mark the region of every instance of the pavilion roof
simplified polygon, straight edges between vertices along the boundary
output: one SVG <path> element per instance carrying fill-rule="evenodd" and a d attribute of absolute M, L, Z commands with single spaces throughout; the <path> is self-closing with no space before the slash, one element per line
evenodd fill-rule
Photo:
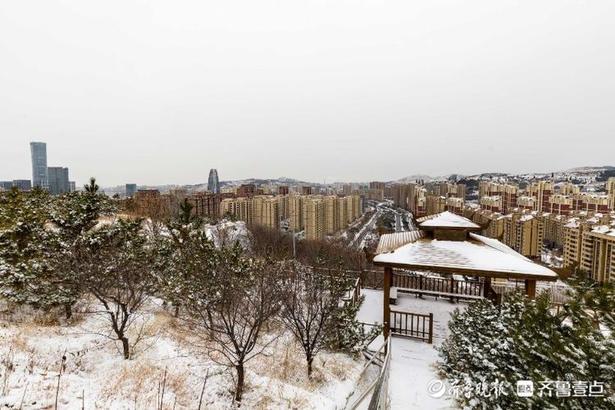
<path fill-rule="evenodd" d="M 481 227 L 467 218 L 448 211 L 416 219 L 421 229 L 458 229 L 477 230 Z"/>
<path fill-rule="evenodd" d="M 533 262 L 499 241 L 472 233 L 469 234 L 469 239 L 465 241 L 454 241 L 425 238 L 422 232 L 412 235 L 407 232 L 382 235 L 379 243 L 377 253 L 374 259 L 374 265 L 428 271 L 442 273 L 454 273 L 489 277 L 551 281 L 557 280 L 558 276 L 555 272 L 548 268 Z"/>

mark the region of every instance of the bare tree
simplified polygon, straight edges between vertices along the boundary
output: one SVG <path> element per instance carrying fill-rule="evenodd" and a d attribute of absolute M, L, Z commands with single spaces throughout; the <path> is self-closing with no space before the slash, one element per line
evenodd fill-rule
<path fill-rule="evenodd" d="M 287 329 L 294 335 L 304 351 L 307 364 L 307 375 L 311 378 L 313 361 L 318 352 L 326 346 L 328 338 L 327 332 L 342 307 L 341 301 L 350 284 L 348 279 L 338 272 L 328 271 L 315 273 L 311 268 L 292 262 L 284 264 L 284 279 L 278 282 L 279 292 L 283 295 L 280 316 Z"/>
<path fill-rule="evenodd" d="M 215 267 L 205 274 L 197 276 L 195 282 L 187 293 L 187 307 L 190 314 L 186 319 L 189 327 L 204 341 L 211 359 L 218 363 L 235 369 L 237 378 L 234 400 L 241 401 L 244 388 L 246 362 L 263 352 L 278 336 L 272 335 L 263 339 L 263 326 L 279 311 L 279 298 L 275 284 L 276 278 L 275 268 L 269 270 L 267 262 L 245 256 L 238 245 L 232 248 L 223 248 L 217 251 Z"/>
<path fill-rule="evenodd" d="M 84 286 L 102 305 L 102 310 L 96 311 L 108 319 L 111 330 L 106 336 L 121 343 L 124 358 L 129 360 L 131 353 L 131 346 L 128 336 L 128 331 L 138 318 L 142 307 L 156 290 L 155 261 L 153 253 L 149 246 L 147 238 L 141 233 L 140 221 L 133 221 L 129 222 L 120 220 L 115 224 L 92 233 L 89 239 L 91 245 L 87 252 L 82 254 L 81 265 L 81 279 Z M 136 344 L 137 339 L 132 346 Z"/>

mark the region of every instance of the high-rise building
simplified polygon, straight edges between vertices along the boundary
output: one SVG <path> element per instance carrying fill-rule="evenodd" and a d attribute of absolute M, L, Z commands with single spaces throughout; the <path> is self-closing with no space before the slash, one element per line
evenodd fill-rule
<path fill-rule="evenodd" d="M 500 196 L 502 199 L 502 212 L 508 212 L 517 206 L 517 200 L 519 193 L 519 188 L 515 185 L 494 183 L 490 181 L 479 181 L 479 199 L 485 196 Z"/>
<path fill-rule="evenodd" d="M 217 169 L 210 169 L 208 180 L 208 191 L 212 193 L 216 194 L 220 193 L 219 179 Z"/>
<path fill-rule="evenodd" d="M 70 192 L 75 192 L 76 190 L 76 182 L 74 181 L 69 181 L 69 184 Z"/>
<path fill-rule="evenodd" d="M 137 191 L 137 184 L 131 183 L 129 183 L 125 185 L 125 193 L 126 197 L 130 198 L 134 196 Z"/>
<path fill-rule="evenodd" d="M 237 196 L 240 197 L 250 197 L 255 195 L 257 190 L 255 184 L 242 184 L 237 190 Z"/>
<path fill-rule="evenodd" d="M 538 181 L 531 184 L 528 189 L 529 196 L 533 196 L 536 200 L 535 205 L 535 210 L 540 211 L 547 211 L 549 208 L 549 202 L 550 198 L 554 191 L 553 183 L 550 181 Z"/>
<path fill-rule="evenodd" d="M 305 237 L 309 240 L 316 240 L 324 238 L 326 228 L 325 225 L 325 220 L 324 203 L 321 197 L 315 197 L 307 196 L 303 202 L 303 213 L 305 229 Z"/>
<path fill-rule="evenodd" d="M 69 172 L 68 168 L 62 167 L 48 167 L 48 184 L 49 192 L 54 195 L 57 195 L 65 193 L 70 192 L 69 176 Z"/>
<path fill-rule="evenodd" d="M 35 187 L 39 187 L 43 189 L 49 189 L 48 176 L 46 144 L 43 142 L 30 142 L 32 166 L 32 185 Z"/>
<path fill-rule="evenodd" d="M 534 215 L 530 213 L 523 213 L 515 212 L 504 217 L 504 221 L 503 242 L 524 256 L 532 258 L 536 258 L 540 257 L 541 253 L 544 235 L 544 227 L 542 221 Z"/>
<path fill-rule="evenodd" d="M 610 177 L 607 182 L 606 185 L 606 189 L 608 194 L 609 202 L 609 209 L 614 210 L 615 210 L 615 177 Z"/>

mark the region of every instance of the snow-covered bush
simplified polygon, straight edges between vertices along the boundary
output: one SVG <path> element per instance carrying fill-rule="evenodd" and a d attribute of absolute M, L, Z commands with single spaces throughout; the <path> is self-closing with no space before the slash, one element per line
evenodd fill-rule
<path fill-rule="evenodd" d="M 441 363 L 440 368 L 451 384 L 451 392 L 464 408 L 473 409 L 579 408 L 612 409 L 615 405 L 615 397 L 612 390 L 615 386 L 615 342 L 613 338 L 613 315 L 615 300 L 612 286 L 599 287 L 578 283 L 572 288 L 571 301 L 557 313 L 550 306 L 548 294 L 544 293 L 538 296 L 536 300 L 529 300 L 518 294 L 514 294 L 504 300 L 499 307 L 486 300 L 474 302 L 463 312 L 455 311 L 449 324 L 450 335 L 440 348 Z M 570 392 L 575 383 L 582 383 L 586 386 L 594 382 L 604 383 L 602 395 L 589 396 L 589 392 L 578 397 L 564 397 L 557 392 L 557 385 L 565 393 L 565 387 Z M 519 397 L 516 393 L 517 381 L 532 381 L 536 389 L 531 397 Z M 551 391 L 544 388 L 545 382 L 553 382 Z"/>

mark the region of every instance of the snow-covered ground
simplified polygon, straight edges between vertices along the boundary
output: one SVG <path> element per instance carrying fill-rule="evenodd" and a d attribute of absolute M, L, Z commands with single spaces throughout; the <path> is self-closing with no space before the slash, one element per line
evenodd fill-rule
<path fill-rule="evenodd" d="M 443 381 L 437 376 L 436 363 L 438 359 L 438 353 L 436 349 L 448 335 L 448 322 L 451 314 L 456 308 L 464 309 L 466 303 L 452 303 L 445 299 L 437 299 L 426 296 L 422 299 L 412 295 L 398 293 L 397 305 L 390 308 L 410 311 L 416 313 L 434 313 L 434 345 L 416 340 L 393 336 L 391 350 L 392 355 L 389 380 L 389 395 L 391 403 L 391 410 L 400 409 L 442 409 L 455 408 L 455 403 L 448 397 L 428 389 L 440 386 Z M 365 323 L 382 323 L 383 301 L 383 294 L 382 290 L 362 289 L 362 295 L 366 296 L 357 316 L 358 320 Z"/>
<path fill-rule="evenodd" d="M 165 369 L 167 373 L 164 401 L 164 409 L 196 409 L 206 375 L 209 374 L 205 387 L 202 409 L 233 409 L 232 392 L 234 385 L 234 372 L 213 362 L 192 342 L 195 336 L 178 325 L 176 320 L 158 305 L 152 304 L 148 308 L 143 321 L 146 338 L 137 346 L 135 358 L 124 361 L 115 344 L 104 336 L 106 321 L 99 316 L 78 314 L 73 325 L 45 324 L 43 319 L 36 320 L 25 319 L 19 323 L 0 321 L 0 408 L 51 409 L 54 405 L 60 367 L 64 368 L 59 384 L 58 407 L 62 409 L 80 409 L 83 403 L 86 409 L 155 409 Z M 308 381 L 302 351 L 289 334 L 284 334 L 267 351 L 267 355 L 258 357 L 247 363 L 246 386 L 242 408 L 259 409 L 282 408 L 333 409 L 342 408 L 353 389 L 362 365 L 360 360 L 338 353 L 322 353 L 316 357 L 314 378 Z"/>

